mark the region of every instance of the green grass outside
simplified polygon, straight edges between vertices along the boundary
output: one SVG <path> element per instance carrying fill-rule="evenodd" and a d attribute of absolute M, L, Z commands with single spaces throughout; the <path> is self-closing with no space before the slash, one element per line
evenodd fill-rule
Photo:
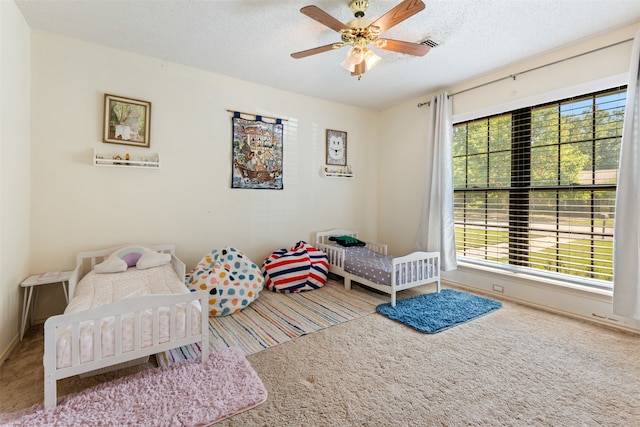
<path fill-rule="evenodd" d="M 575 240 L 569 243 L 564 243 L 531 253 L 528 261 L 538 269 L 576 276 L 611 281 L 613 272 L 613 242 L 609 240 L 594 239 L 593 241 L 587 240 Z M 504 231 L 457 227 L 455 231 L 456 235 L 456 244 L 459 248 L 465 243 L 467 248 L 477 248 L 496 245 L 502 243 L 508 243 L 509 237 L 508 232 Z M 486 256 L 485 260 L 504 264 L 508 264 L 508 257 L 492 257 Z M 594 245 L 593 251 L 590 245 Z M 529 236 L 534 238 L 539 236 Z"/>
<path fill-rule="evenodd" d="M 501 243 L 508 243 L 508 232 L 504 231 L 469 228 L 455 227 L 455 234 L 456 246 L 463 246 L 466 242 L 466 247 L 471 248 L 494 245 Z"/>
<path fill-rule="evenodd" d="M 569 244 L 561 244 L 556 247 L 548 248 L 542 251 L 531 254 L 530 258 L 530 262 L 536 264 L 536 268 L 559 273 L 608 281 L 612 281 L 613 269 L 613 241 L 599 240 L 594 241 L 598 245 L 593 248 L 593 253 L 589 248 L 593 241 L 585 240 L 576 240 Z"/>
<path fill-rule="evenodd" d="M 496 230 L 491 229 L 487 230 L 479 228 L 471 228 L 455 227 L 455 241 L 457 246 L 461 246 L 465 244 L 467 248 L 475 248 L 509 242 L 509 232 Z M 528 237 L 532 239 L 544 237 L 542 235 L 532 234 Z"/>

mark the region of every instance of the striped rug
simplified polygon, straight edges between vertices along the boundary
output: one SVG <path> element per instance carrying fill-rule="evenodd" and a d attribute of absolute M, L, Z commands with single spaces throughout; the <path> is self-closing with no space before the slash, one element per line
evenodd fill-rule
<path fill-rule="evenodd" d="M 388 296 L 366 291 L 356 286 L 347 292 L 339 282 L 329 279 L 326 285 L 319 289 L 297 293 L 284 294 L 263 290 L 258 298 L 248 307 L 237 313 L 228 316 L 210 317 L 210 346 L 213 351 L 231 347 L 239 347 L 246 356 L 310 333 L 375 312 L 377 304 L 388 302 Z M 158 364 L 162 366 L 172 364 L 182 360 L 198 358 L 201 350 L 197 344 L 168 351 L 157 355 Z"/>

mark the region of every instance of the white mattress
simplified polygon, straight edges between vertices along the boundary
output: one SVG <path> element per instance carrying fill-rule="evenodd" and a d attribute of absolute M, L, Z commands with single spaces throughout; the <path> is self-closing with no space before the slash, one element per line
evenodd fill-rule
<path fill-rule="evenodd" d="M 161 266 L 143 270 L 139 270 L 133 267 L 122 273 L 99 274 L 92 271 L 82 278 L 76 287 L 75 294 L 66 309 L 65 315 L 95 308 L 127 298 L 155 294 L 173 294 L 190 293 L 183 281 L 179 279 L 169 263 Z M 71 326 L 65 326 L 57 329 L 57 367 L 61 368 L 71 365 L 71 352 L 70 348 Z M 80 361 L 84 363 L 93 360 L 93 329 L 90 322 L 83 322 L 80 326 Z M 101 352 L 103 357 L 115 354 L 114 329 L 114 317 L 102 319 L 102 343 Z M 122 316 L 122 352 L 133 350 L 134 319 L 132 314 Z M 142 347 L 152 346 L 152 315 L 150 310 L 142 313 L 141 319 Z M 161 309 L 159 315 L 159 343 L 169 341 L 169 309 Z M 185 337 L 185 307 L 179 307 L 176 311 L 177 324 L 176 332 L 179 337 Z M 193 301 L 198 310 L 191 310 L 195 333 L 200 333 L 200 305 L 198 301 Z"/>

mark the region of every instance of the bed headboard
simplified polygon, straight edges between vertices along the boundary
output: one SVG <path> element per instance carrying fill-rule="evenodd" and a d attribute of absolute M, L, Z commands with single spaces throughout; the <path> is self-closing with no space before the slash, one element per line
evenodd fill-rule
<path fill-rule="evenodd" d="M 331 229 L 333 230 L 322 231 L 316 232 L 316 236 L 315 241 L 316 244 L 330 244 L 329 237 L 336 236 L 350 236 L 358 239 L 358 231 L 354 230 L 342 229 Z"/>
<path fill-rule="evenodd" d="M 98 250 L 79 252 L 76 257 L 76 268 L 81 267 L 80 269 L 83 274 L 88 271 L 92 270 L 96 264 L 103 262 L 105 258 L 106 258 L 114 252 L 119 249 L 131 246 L 142 246 L 157 251 L 157 252 L 168 253 L 175 255 L 175 246 L 172 244 L 163 244 L 159 245 L 147 244 L 127 244 Z"/>

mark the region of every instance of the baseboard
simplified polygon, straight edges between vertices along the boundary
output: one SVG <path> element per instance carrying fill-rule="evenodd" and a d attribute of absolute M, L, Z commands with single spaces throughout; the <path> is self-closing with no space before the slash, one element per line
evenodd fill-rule
<path fill-rule="evenodd" d="M 0 355 L 0 368 L 1 368 L 5 361 L 10 356 L 13 351 L 17 346 L 19 342 L 19 335 L 15 335 L 15 336 L 8 346 Z"/>
<path fill-rule="evenodd" d="M 533 308 L 568 317 L 597 324 L 631 333 L 640 335 L 640 328 L 635 327 L 632 322 L 621 322 L 610 316 L 600 316 L 593 312 L 589 315 L 576 311 L 572 311 L 561 308 L 563 307 L 554 306 L 529 299 L 494 291 L 481 286 L 476 286 L 466 283 L 448 279 L 442 279 L 443 284 L 447 284 L 454 287 L 480 293 L 488 297 L 509 301 Z M 580 298 L 577 295 L 573 298 Z M 593 301 L 588 302 L 593 303 Z"/>

